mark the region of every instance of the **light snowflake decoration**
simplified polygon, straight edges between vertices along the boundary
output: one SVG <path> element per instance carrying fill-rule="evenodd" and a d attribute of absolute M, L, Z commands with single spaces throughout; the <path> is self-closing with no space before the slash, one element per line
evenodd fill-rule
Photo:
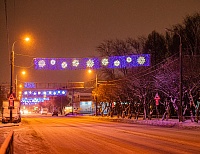
<path fill-rule="evenodd" d="M 137 60 L 138 64 L 143 65 L 144 64 L 146 60 L 145 61 L 145 57 L 141 57 L 141 55 Z"/>
<path fill-rule="evenodd" d="M 89 59 L 86 63 L 87 67 L 93 67 L 94 65 L 94 61 L 91 59 Z"/>
<path fill-rule="evenodd" d="M 67 63 L 66 62 L 62 62 L 62 65 L 61 63 L 62 68 L 66 68 L 67 67 Z"/>
<path fill-rule="evenodd" d="M 56 63 L 56 61 L 54 60 L 52 60 L 50 61 L 51 65 L 55 65 Z"/>
<path fill-rule="evenodd" d="M 109 62 L 107 58 L 103 58 L 105 59 L 102 59 L 101 63 L 102 61 L 102 65 L 107 66 Z"/>
<path fill-rule="evenodd" d="M 79 60 L 73 60 L 72 63 L 73 66 L 76 67 L 79 65 Z"/>
<path fill-rule="evenodd" d="M 44 67 L 46 64 L 44 60 L 40 60 L 38 63 L 39 67 Z"/>
<path fill-rule="evenodd" d="M 69 70 L 84 69 L 88 68 L 97 69 L 101 69 L 102 67 L 113 68 L 118 68 L 133 67 L 146 66 L 150 66 L 150 55 L 148 54 L 140 54 L 138 55 L 116 56 L 105 57 L 101 58 L 96 57 L 92 58 L 93 57 L 87 58 L 50 58 L 52 59 L 46 58 L 34 58 L 34 61 L 35 69 L 39 69 L 39 70 L 43 69 L 50 70 L 64 70 L 68 69 Z"/>
<path fill-rule="evenodd" d="M 132 62 L 132 58 L 131 57 L 127 57 L 126 60 L 128 63 Z"/>
<path fill-rule="evenodd" d="M 115 60 L 117 61 L 114 61 L 114 66 L 119 66 L 120 65 L 120 61 L 119 60 Z"/>

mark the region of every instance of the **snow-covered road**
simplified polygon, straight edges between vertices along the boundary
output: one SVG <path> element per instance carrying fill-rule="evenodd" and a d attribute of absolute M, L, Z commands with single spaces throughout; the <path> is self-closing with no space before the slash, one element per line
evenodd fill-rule
<path fill-rule="evenodd" d="M 175 128 L 168 128 L 131 124 L 119 123 L 103 121 L 99 121 L 88 117 L 54 117 L 37 115 L 39 116 L 28 116 L 23 118 L 21 125 L 17 127 L 13 127 L 15 133 L 14 136 L 14 149 L 16 154 L 41 154 L 45 153 L 52 154 L 70 154 L 77 153 L 84 154 L 88 153 L 95 154 L 112 154 L 147 153 L 191 153 L 196 154 L 200 153 L 200 133 L 196 130 L 183 130 Z M 5 132 L 5 128 L 0 129 L 0 133 Z"/>

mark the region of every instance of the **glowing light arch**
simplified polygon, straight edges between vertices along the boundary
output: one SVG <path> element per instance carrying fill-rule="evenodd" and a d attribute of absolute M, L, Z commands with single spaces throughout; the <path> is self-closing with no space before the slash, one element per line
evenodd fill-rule
<path fill-rule="evenodd" d="M 105 58 L 96 58 L 98 57 L 90 58 L 34 58 L 34 65 L 36 70 L 68 70 L 85 69 L 89 68 L 94 69 L 100 69 L 104 67 L 109 68 L 116 68 L 133 67 L 146 66 L 150 66 L 150 54 L 141 54 L 137 55 L 117 56 L 113 56 Z"/>

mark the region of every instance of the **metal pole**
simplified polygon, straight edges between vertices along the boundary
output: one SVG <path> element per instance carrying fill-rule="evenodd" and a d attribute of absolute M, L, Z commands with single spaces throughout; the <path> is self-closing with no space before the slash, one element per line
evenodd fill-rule
<path fill-rule="evenodd" d="M 96 102 L 95 106 L 96 104 L 95 114 L 97 117 L 97 106 L 98 108 L 97 101 L 97 95 L 98 83 L 97 72 L 96 74 L 95 86 L 96 88 Z"/>
<path fill-rule="evenodd" d="M 17 90 L 18 86 L 18 76 L 16 74 L 15 85 L 15 90 L 16 100 L 18 97 L 18 93 L 17 95 L 18 92 L 18 88 Z"/>
<path fill-rule="evenodd" d="M 72 103 L 72 115 L 73 115 L 74 109 L 73 108 L 74 108 L 73 104 L 74 100 L 74 89 L 72 89 L 72 101 L 71 99 Z"/>
<path fill-rule="evenodd" d="M 182 104 L 183 106 L 182 101 L 182 43 L 180 34 L 177 33 L 178 37 L 179 35 L 180 42 L 179 47 L 179 51 L 180 65 L 179 63 L 180 71 L 180 90 L 179 88 L 180 94 L 180 117 L 179 121 L 183 121 L 183 117 Z"/>
<path fill-rule="evenodd" d="M 14 68 L 14 51 L 11 52 L 11 57 L 10 61 L 12 62 L 10 62 L 11 68 L 11 72 L 10 85 L 10 94 L 14 93 L 13 92 L 13 82 Z"/>
<path fill-rule="evenodd" d="M 13 83 L 14 69 L 14 49 L 15 43 L 18 41 L 15 41 L 12 46 L 11 57 L 10 61 L 12 62 L 10 62 L 11 68 L 11 76 L 10 83 L 11 81 L 10 86 L 10 94 L 14 93 L 13 92 Z"/>
<path fill-rule="evenodd" d="M 10 83 L 11 81 L 10 86 L 10 95 L 13 94 L 13 82 L 14 68 L 14 46 L 16 42 L 17 41 L 15 41 L 12 46 L 11 57 L 10 61 L 11 60 L 10 64 L 11 62 L 11 78 Z M 10 107 L 10 123 L 12 123 L 12 107 L 8 106 Z M 10 106 L 10 103 L 9 104 Z"/>

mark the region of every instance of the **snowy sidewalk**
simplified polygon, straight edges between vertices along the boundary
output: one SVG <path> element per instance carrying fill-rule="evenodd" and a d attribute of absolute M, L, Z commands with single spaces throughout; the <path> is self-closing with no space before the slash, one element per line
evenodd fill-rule
<path fill-rule="evenodd" d="M 110 118 L 112 117 L 106 117 L 108 116 L 103 117 L 97 116 L 99 117 L 91 116 L 95 119 L 102 120 L 106 120 L 115 122 L 130 123 L 136 124 L 149 125 L 155 126 L 168 127 L 172 127 L 188 129 L 199 129 L 200 131 L 200 120 L 199 123 L 193 122 L 190 121 L 192 120 L 187 120 L 183 122 L 179 122 L 179 120 L 177 119 L 168 119 L 168 121 L 164 120 L 163 121 L 160 119 L 144 120 L 141 118 L 137 120 L 135 119 L 120 118 L 114 117 Z"/>
<path fill-rule="evenodd" d="M 21 124 L 19 123 L 15 124 L 17 123 L 5 123 L 5 124 L 1 122 L 0 123 L 0 128 L 4 127 L 8 127 L 19 126 Z"/>

